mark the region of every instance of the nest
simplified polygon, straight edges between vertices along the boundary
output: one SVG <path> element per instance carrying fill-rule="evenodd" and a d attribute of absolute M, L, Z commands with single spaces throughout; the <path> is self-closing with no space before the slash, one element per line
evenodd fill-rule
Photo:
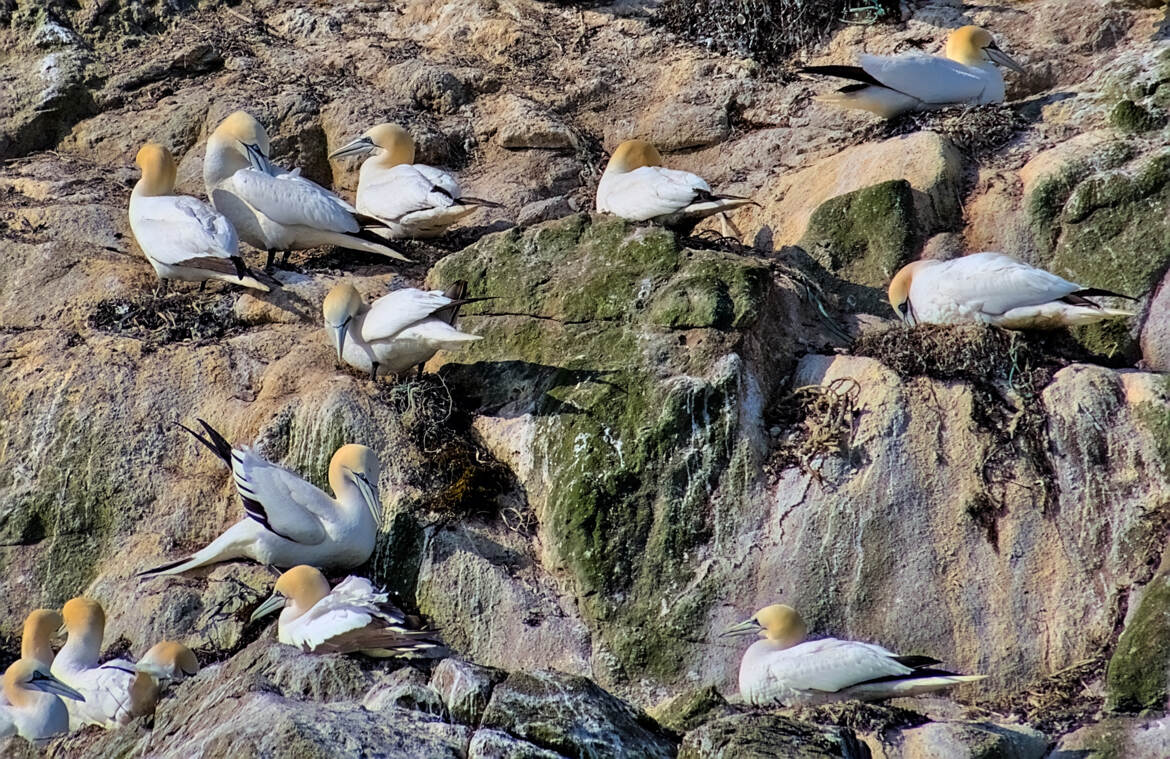
<path fill-rule="evenodd" d="M 825 460 L 830 457 L 847 455 L 851 447 L 860 385 L 852 378 L 840 378 L 826 386 L 812 385 L 794 389 L 771 407 L 767 416 L 771 428 L 780 432 L 768 465 L 769 475 L 775 480 L 784 469 L 798 467 L 818 482 L 823 482 L 822 468 Z"/>
<path fill-rule="evenodd" d="M 975 159 L 981 159 L 993 153 L 1010 141 L 1027 126 L 1028 121 L 1011 106 L 999 104 L 955 107 L 907 113 L 893 119 L 880 121 L 867 128 L 863 133 L 863 141 L 877 141 L 921 131 L 931 131 L 945 137 L 964 153 Z"/>
<path fill-rule="evenodd" d="M 810 721 L 819 725 L 831 725 L 847 728 L 859 733 L 881 733 L 887 730 L 914 727 L 930 721 L 927 717 L 911 710 L 889 705 L 856 701 L 847 701 L 814 706 L 804 706 L 796 709 L 794 715 L 798 719 Z"/>
<path fill-rule="evenodd" d="M 171 343 L 190 342 L 204 343 L 242 332 L 245 326 L 233 313 L 234 298 L 228 293 L 199 292 L 163 294 L 157 290 L 134 299 L 114 298 L 99 302 L 88 318 L 89 326 L 101 332 L 126 336 L 142 341 L 152 349 Z"/>
<path fill-rule="evenodd" d="M 1066 667 L 1029 686 L 1014 690 L 999 700 L 980 705 L 996 713 L 1017 717 L 1020 721 L 1050 735 L 1065 734 L 1091 721 L 1103 705 L 1103 697 L 1094 693 L 1092 685 L 1104 675 L 1108 659 L 1107 653 L 1103 650 L 1096 655 Z"/>

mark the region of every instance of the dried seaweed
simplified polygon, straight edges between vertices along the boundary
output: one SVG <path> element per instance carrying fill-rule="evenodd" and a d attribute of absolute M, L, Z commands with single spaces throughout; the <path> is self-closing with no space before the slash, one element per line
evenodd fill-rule
<path fill-rule="evenodd" d="M 822 478 L 821 468 L 826 457 L 846 455 L 850 449 L 854 433 L 854 424 L 860 385 L 852 378 L 840 378 L 825 386 L 813 385 L 796 388 L 782 398 L 769 409 L 766 417 L 771 429 L 780 431 L 773 442 L 775 447 L 768 463 L 769 474 L 775 479 L 785 468 L 798 467 L 819 482 Z"/>
<path fill-rule="evenodd" d="M 868 703 L 856 701 L 847 701 L 816 706 L 804 706 L 793 709 L 793 716 L 798 719 L 810 721 L 819 725 L 833 725 L 839 727 L 845 727 L 860 733 L 880 733 L 886 730 L 913 727 L 930 722 L 929 718 L 915 711 L 885 704 Z"/>
<path fill-rule="evenodd" d="M 159 290 L 132 299 L 112 298 L 99 302 L 88 318 L 89 326 L 102 332 L 127 336 L 142 341 L 152 350 L 163 345 L 184 342 L 207 343 L 243 331 L 245 325 L 233 314 L 234 294 L 229 292 L 195 292 L 162 294 Z"/>
<path fill-rule="evenodd" d="M 981 159 L 993 153 L 1005 145 L 1027 126 L 1028 121 L 1009 105 L 997 104 L 955 107 L 908 113 L 893 119 L 878 121 L 862 132 L 860 141 L 866 142 L 882 140 L 901 135 L 922 131 L 932 131 L 947 138 L 960 150 L 975 159 Z"/>
<path fill-rule="evenodd" d="M 981 707 L 996 713 L 1014 717 L 1034 728 L 1051 735 L 1065 734 L 1091 721 L 1102 707 L 1104 699 L 1095 686 L 1104 674 L 1108 660 L 1108 651 L 1103 650 L 1092 656 L 1068 666 L 1028 686 L 1011 690 L 998 700 L 982 703 Z"/>

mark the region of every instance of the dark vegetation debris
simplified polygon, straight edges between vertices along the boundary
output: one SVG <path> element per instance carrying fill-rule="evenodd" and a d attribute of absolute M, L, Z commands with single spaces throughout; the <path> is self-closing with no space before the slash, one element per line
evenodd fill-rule
<path fill-rule="evenodd" d="M 847 728 L 860 733 L 880 733 L 886 730 L 915 727 L 929 722 L 929 718 L 915 711 L 886 704 L 848 701 L 814 706 L 797 707 L 793 716 L 820 725 L 830 725 Z"/>
<path fill-rule="evenodd" d="M 127 336 L 142 341 L 151 351 L 167 344 L 192 341 L 202 343 L 218 340 L 243 331 L 245 326 L 233 313 L 235 291 L 175 292 L 165 294 L 157 290 L 132 298 L 111 298 L 98 303 L 89 317 L 89 326 L 102 332 Z"/>
<path fill-rule="evenodd" d="M 955 107 L 908 113 L 893 119 L 877 121 L 865 129 L 860 136 L 860 142 L 878 141 L 921 131 L 931 131 L 945 137 L 961 151 L 974 159 L 985 158 L 1001 148 L 1027 127 L 1028 121 L 1013 106 L 1002 104 L 990 104 L 977 106 Z"/>
<path fill-rule="evenodd" d="M 980 706 L 996 713 L 1018 718 L 1021 722 L 1050 735 L 1066 734 L 1092 721 L 1101 708 L 1104 699 L 1092 686 L 1104 676 L 1109 654 L 1103 649 L 1095 655 L 1064 668 L 1026 687 L 1014 689 L 998 700 L 984 703 Z"/>
<path fill-rule="evenodd" d="M 770 407 L 765 417 L 770 429 L 779 429 L 780 435 L 773 442 L 775 448 L 768 462 L 768 473 L 774 480 L 783 470 L 796 466 L 819 482 L 822 481 L 821 468 L 827 457 L 847 455 L 853 438 L 857 399 L 860 393 L 860 385 L 851 378 L 840 378 L 826 386 L 814 385 L 796 388 Z"/>

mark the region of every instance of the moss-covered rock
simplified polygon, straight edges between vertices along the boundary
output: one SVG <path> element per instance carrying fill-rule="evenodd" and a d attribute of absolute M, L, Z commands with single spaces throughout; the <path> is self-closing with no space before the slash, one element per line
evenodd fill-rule
<path fill-rule="evenodd" d="M 861 747 L 852 731 L 846 728 L 829 728 L 779 715 L 751 713 L 736 715 L 709 722 L 686 735 L 679 751 L 678 759 L 821 759 L 853 757 L 863 755 Z"/>
<path fill-rule="evenodd" d="M 687 732 L 712 719 L 735 713 L 733 709 L 714 686 L 708 686 L 704 688 L 685 691 L 648 710 L 649 715 L 666 727 L 681 733 Z"/>
<path fill-rule="evenodd" d="M 1165 121 L 1132 100 L 1127 99 L 1119 101 L 1110 113 L 1110 123 L 1114 128 L 1127 133 L 1140 133 L 1157 129 L 1164 125 Z"/>
<path fill-rule="evenodd" d="M 1120 636 L 1116 649 L 1108 665 L 1106 681 L 1107 693 L 1106 707 L 1112 711 L 1127 712 L 1164 708 L 1170 688 L 1170 576 L 1159 574 L 1146 587 L 1139 606 Z"/>
<path fill-rule="evenodd" d="M 882 289 L 914 251 L 920 236 L 916 227 L 912 186 L 906 180 L 892 180 L 832 198 L 817 208 L 810 219 L 806 233 L 799 244 L 830 271 L 852 282 Z"/>

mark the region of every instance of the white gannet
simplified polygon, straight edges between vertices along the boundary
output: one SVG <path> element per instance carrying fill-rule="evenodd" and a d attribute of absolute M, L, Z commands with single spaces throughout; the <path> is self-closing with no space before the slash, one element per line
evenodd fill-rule
<path fill-rule="evenodd" d="M 6 704 L 0 707 L 0 739 L 14 735 L 18 735 L 30 741 L 40 741 L 68 733 L 70 729 L 70 715 L 62 697 L 73 703 L 82 700 L 84 696 L 44 669 L 39 661 L 22 658 L 10 665 L 3 676 L 3 688 Z"/>
<path fill-rule="evenodd" d="M 1093 296 L 1128 297 L 1105 290 L 1083 287 L 1043 270 L 1032 267 L 1002 253 L 981 252 L 946 261 L 932 260 L 915 261 L 898 270 L 889 287 L 889 302 L 901 319 L 908 324 L 928 323 L 937 324 L 984 323 L 1012 329 L 1034 328 L 1043 329 L 1089 323 L 1115 317 L 1132 316 L 1131 312 L 1102 307 L 1087 298 Z"/>
<path fill-rule="evenodd" d="M 431 657 L 444 655 L 446 650 L 434 633 L 410 627 L 405 614 L 389 601 L 387 595 L 376 591 L 368 579 L 354 576 L 348 577 L 331 590 L 325 577 L 314 567 L 301 565 L 284 572 L 276 582 L 273 594 L 255 610 L 250 620 L 254 621 L 279 609 L 278 638 L 281 643 L 298 647 L 307 652 L 334 653 L 358 653 L 375 657 Z"/>
<path fill-rule="evenodd" d="M 200 566 L 243 558 L 278 567 L 291 567 L 305 562 L 328 569 L 349 569 L 364 563 L 372 554 L 382 515 L 378 493 L 379 463 L 374 452 L 366 446 L 350 444 L 337 449 L 330 463 L 328 477 L 335 499 L 295 474 L 262 459 L 247 446 L 235 448 L 205 421 L 199 419 L 209 438 L 183 427 L 224 461 L 232 469 L 237 489 L 247 515 L 204 548 L 186 558 L 139 573 L 144 576 L 180 573 Z"/>
<path fill-rule="evenodd" d="M 21 658 L 36 662 L 44 674 L 50 672 L 54 655 L 50 642 L 63 623 L 60 613 L 47 609 L 33 610 L 26 618 L 23 627 L 21 643 Z M 2 689 L 0 691 L 0 705 L 8 703 Z"/>
<path fill-rule="evenodd" d="M 170 279 L 204 283 L 211 278 L 265 291 L 270 289 L 252 277 L 239 254 L 237 233 L 226 217 L 196 198 L 174 194 L 176 167 L 173 157 L 164 146 L 148 142 L 138 151 L 135 162 L 143 174 L 131 193 L 129 216 L 132 233 L 163 284 Z"/>
<path fill-rule="evenodd" d="M 373 153 L 361 165 L 355 203 L 358 211 L 385 222 L 391 239 L 436 237 L 442 234 L 454 223 L 482 206 L 499 207 L 496 203 L 463 196 L 455 178 L 445 171 L 427 165 L 414 163 L 416 147 L 412 136 L 399 125 L 386 123 L 375 126 L 356 139 L 332 153 L 330 158 Z"/>
<path fill-rule="evenodd" d="M 337 351 L 338 359 L 361 371 L 369 372 L 372 380 L 376 380 L 378 369 L 397 375 L 415 365 L 420 367 L 440 350 L 453 350 L 482 337 L 459 331 L 454 325 L 459 306 L 484 298 L 463 298 L 467 283 L 460 281 L 446 291 L 425 291 L 414 288 L 405 288 L 391 292 L 366 305 L 357 290 L 346 281 L 335 285 L 323 302 L 324 323 L 330 342 Z"/>
<path fill-rule="evenodd" d="M 133 718 L 142 714 L 132 700 L 132 690 L 138 675 L 132 662 L 120 658 L 101 663 L 99 659 L 105 628 L 105 615 L 100 603 L 88 598 L 78 597 L 66 602 L 62 611 L 67 637 L 66 642 L 54 659 L 51 670 L 53 675 L 82 694 L 85 700 L 67 702 L 70 718 L 70 727 L 74 729 L 86 724 L 95 724 L 110 729 L 127 723 Z"/>
<path fill-rule="evenodd" d="M 921 694 L 983 679 L 984 675 L 959 675 L 929 667 L 938 661 L 925 657 L 899 656 L 878 645 L 829 638 L 804 642 L 807 629 L 799 614 L 790 606 L 777 604 L 763 608 L 750 618 L 723 631 L 722 636 L 761 635 L 764 639 L 752 644 L 743 655 L 739 672 L 739 692 L 747 703 L 759 706 L 771 705 L 817 704 L 854 699 L 868 701 Z"/>
<path fill-rule="evenodd" d="M 989 32 L 976 26 L 965 26 L 951 32 L 946 41 L 945 57 L 919 54 L 893 56 L 859 55 L 860 66 L 810 66 L 799 69 L 803 73 L 827 75 L 856 81 L 833 93 L 821 96 L 819 100 L 844 107 L 869 111 L 884 118 L 890 118 L 906 112 L 958 105 L 976 105 L 1002 102 L 1005 97 L 1005 83 L 997 64 L 1021 73 L 1025 70 L 999 48 Z"/>
<path fill-rule="evenodd" d="M 197 674 L 200 668 L 194 653 L 185 645 L 171 641 L 161 641 L 151 648 L 138 661 L 134 666 L 138 673 L 130 688 L 130 700 L 135 714 L 148 714 L 153 713 L 162 692 L 169 687 Z"/>
<path fill-rule="evenodd" d="M 380 254 L 401 260 L 409 260 L 386 245 L 384 239 L 368 230 L 369 225 L 384 226 L 374 219 L 360 219 L 352 206 L 321 186 L 299 175 L 299 171 L 287 172 L 278 169 L 268 162 L 269 142 L 266 132 L 256 119 L 244 111 L 236 111 L 225 119 L 209 137 L 203 169 L 206 190 L 214 206 L 232 222 L 241 239 L 268 254 L 266 266 L 270 268 L 276 251 L 283 251 L 286 259 L 289 251 L 329 245 Z M 257 169 L 249 155 L 249 147 L 264 158 Z"/>
<path fill-rule="evenodd" d="M 651 143 L 641 140 L 629 140 L 620 144 L 611 157 L 599 182 L 596 197 L 597 212 L 607 212 L 632 221 L 651 221 L 665 225 L 693 225 L 703 218 L 754 202 L 748 198 L 713 194 L 707 182 L 695 174 L 662 167 L 662 156 Z"/>

